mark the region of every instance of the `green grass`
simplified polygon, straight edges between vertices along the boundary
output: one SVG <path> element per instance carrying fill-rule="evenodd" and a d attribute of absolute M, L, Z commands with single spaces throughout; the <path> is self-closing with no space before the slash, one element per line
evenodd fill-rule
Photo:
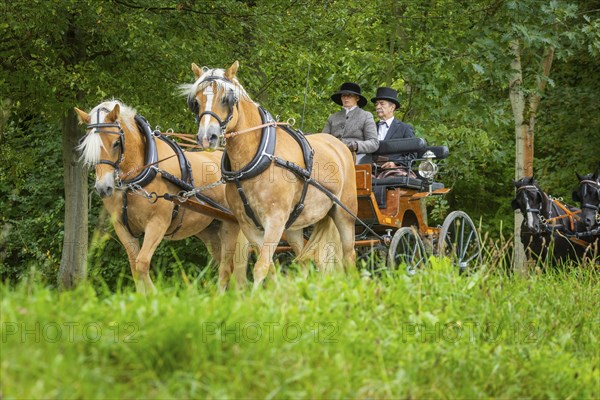
<path fill-rule="evenodd" d="M 181 279 L 158 283 L 159 293 L 146 299 L 126 289 L 113 293 L 86 285 L 72 292 L 58 293 L 53 289 L 25 282 L 15 287 L 1 285 L 1 398 L 413 398 L 478 398 L 482 397 L 599 398 L 600 373 L 598 300 L 600 293 L 599 271 L 580 268 L 522 278 L 483 270 L 468 276 L 460 276 L 445 263 L 435 262 L 430 269 L 411 278 L 399 273 L 375 278 L 313 274 L 307 279 L 296 276 L 281 276 L 259 292 L 241 291 L 217 295 L 214 282 L 198 281 L 185 285 Z"/>

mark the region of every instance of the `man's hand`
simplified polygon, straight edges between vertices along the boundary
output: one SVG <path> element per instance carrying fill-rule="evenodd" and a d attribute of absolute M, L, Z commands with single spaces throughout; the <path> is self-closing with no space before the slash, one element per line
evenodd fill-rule
<path fill-rule="evenodd" d="M 380 168 L 385 169 L 390 169 L 395 168 L 398 166 L 392 161 L 388 161 L 384 163 L 383 163 Z"/>
<path fill-rule="evenodd" d="M 347 146 L 350 150 L 352 152 L 356 152 L 358 148 L 358 145 L 356 141 L 354 141 L 349 143 L 348 142 Z"/>

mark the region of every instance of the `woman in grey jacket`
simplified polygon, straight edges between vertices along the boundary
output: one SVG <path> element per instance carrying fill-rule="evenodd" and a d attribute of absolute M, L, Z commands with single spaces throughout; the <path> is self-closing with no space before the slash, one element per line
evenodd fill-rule
<path fill-rule="evenodd" d="M 351 151 L 357 153 L 356 164 L 369 164 L 372 160 L 371 153 L 378 149 L 379 144 L 376 125 L 372 114 L 361 109 L 367 104 L 367 99 L 361 95 L 361 90 L 359 84 L 348 82 L 341 85 L 340 90 L 332 95 L 331 98 L 335 103 L 343 106 L 342 110 L 329 116 L 323 132 L 329 133 L 343 141 Z"/>

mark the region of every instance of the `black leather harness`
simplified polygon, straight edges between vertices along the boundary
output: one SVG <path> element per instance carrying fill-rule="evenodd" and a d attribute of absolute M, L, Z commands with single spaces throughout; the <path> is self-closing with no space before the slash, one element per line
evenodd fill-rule
<path fill-rule="evenodd" d="M 194 182 L 191 165 L 180 146 L 168 137 L 161 135 L 159 131 L 152 131 L 148 122 L 142 115 L 136 115 L 134 119 L 138 128 L 145 140 L 145 167 L 135 178 L 124 180 L 119 180 L 117 186 L 123 189 L 121 218 L 123 224 L 132 236 L 139 238 L 145 233 L 135 234 L 130 226 L 127 213 L 128 207 L 127 195 L 135 189 L 144 187 L 153 181 L 159 172 L 162 178 L 184 190 L 189 191 L 194 190 Z M 155 138 L 167 143 L 177 156 L 181 175 L 181 179 L 165 171 L 159 169 L 154 165 L 159 162 Z M 119 132 L 103 131 L 98 130 L 99 133 L 119 134 L 120 138 L 120 154 L 116 163 L 109 160 L 102 160 L 98 163 L 111 165 L 115 170 L 118 177 L 119 164 L 122 160 L 125 149 L 124 132 L 118 123 L 112 124 L 100 123 L 88 125 L 88 128 L 119 127 Z M 217 202 L 202 193 L 194 193 L 197 199 L 227 213 L 231 212 Z M 180 205 L 176 204 L 173 209 L 171 219 L 173 224 L 179 213 Z M 182 227 L 183 219 L 170 233 L 165 234 L 165 236 L 172 236 Z M 170 200 L 177 196 L 166 194 L 160 197 Z"/>
<path fill-rule="evenodd" d="M 250 205 L 241 185 L 241 181 L 255 177 L 265 171 L 273 161 L 278 166 L 288 170 L 304 181 L 302 192 L 299 200 L 291 212 L 284 228 L 289 228 L 299 216 L 305 207 L 304 203 L 309 185 L 312 185 L 325 194 L 335 203 L 354 216 L 352 212 L 340 202 L 334 194 L 311 177 L 313 166 L 314 151 L 302 133 L 287 126 L 280 127 L 297 142 L 302 152 L 306 169 L 292 162 L 280 158 L 274 155 L 276 140 L 276 129 L 273 118 L 268 111 L 259 106 L 259 110 L 263 124 L 273 123 L 273 125 L 268 125 L 262 129 L 261 139 L 256 154 L 248 164 L 236 171 L 232 171 L 230 161 L 226 151 L 222 159 L 222 176 L 226 182 L 233 182 L 236 186 L 246 213 L 260 231 L 264 229 Z"/>

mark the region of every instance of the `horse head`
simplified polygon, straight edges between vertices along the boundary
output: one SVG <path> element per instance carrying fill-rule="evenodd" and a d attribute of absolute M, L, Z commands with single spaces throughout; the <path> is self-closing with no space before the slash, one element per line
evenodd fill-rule
<path fill-rule="evenodd" d="M 186 95 L 188 106 L 194 114 L 198 126 L 197 137 L 197 142 L 206 148 L 214 149 L 218 146 L 220 138 L 224 137 L 225 132 L 230 131 L 235 127 L 238 121 L 238 110 L 240 99 L 251 100 L 237 79 L 236 75 L 239 65 L 237 60 L 227 69 L 211 69 L 207 67 L 199 67 L 193 63 L 192 67 L 196 80 L 192 85 L 185 84 L 180 86 L 182 94 Z"/>
<path fill-rule="evenodd" d="M 87 125 L 87 132 L 76 149 L 81 152 L 81 161 L 86 165 L 95 167 L 96 176 L 95 189 L 102 198 L 110 197 L 114 192 L 115 186 L 119 185 L 122 165 L 125 155 L 125 134 L 124 127 L 128 126 L 131 130 L 132 126 L 128 121 L 122 125 L 123 115 L 135 115 L 135 110 L 130 109 L 119 102 L 113 101 L 104 102 L 94 108 L 89 114 L 77 108 L 75 110 L 81 123 Z"/>
<path fill-rule="evenodd" d="M 524 219 L 524 223 L 528 228 L 534 232 L 540 232 L 540 216 L 544 216 L 546 211 L 545 198 L 548 198 L 543 191 L 538 186 L 533 177 L 525 177 L 513 182 L 516 188 L 516 195 L 511 204 L 514 211 L 518 209 L 522 212 Z"/>
<path fill-rule="evenodd" d="M 594 173 L 582 176 L 576 173 L 579 180 L 579 186 L 577 190 L 573 192 L 572 196 L 573 200 L 579 202 L 581 205 L 581 219 L 587 231 L 590 231 L 596 225 L 600 224 L 600 179 L 598 167 Z"/>

